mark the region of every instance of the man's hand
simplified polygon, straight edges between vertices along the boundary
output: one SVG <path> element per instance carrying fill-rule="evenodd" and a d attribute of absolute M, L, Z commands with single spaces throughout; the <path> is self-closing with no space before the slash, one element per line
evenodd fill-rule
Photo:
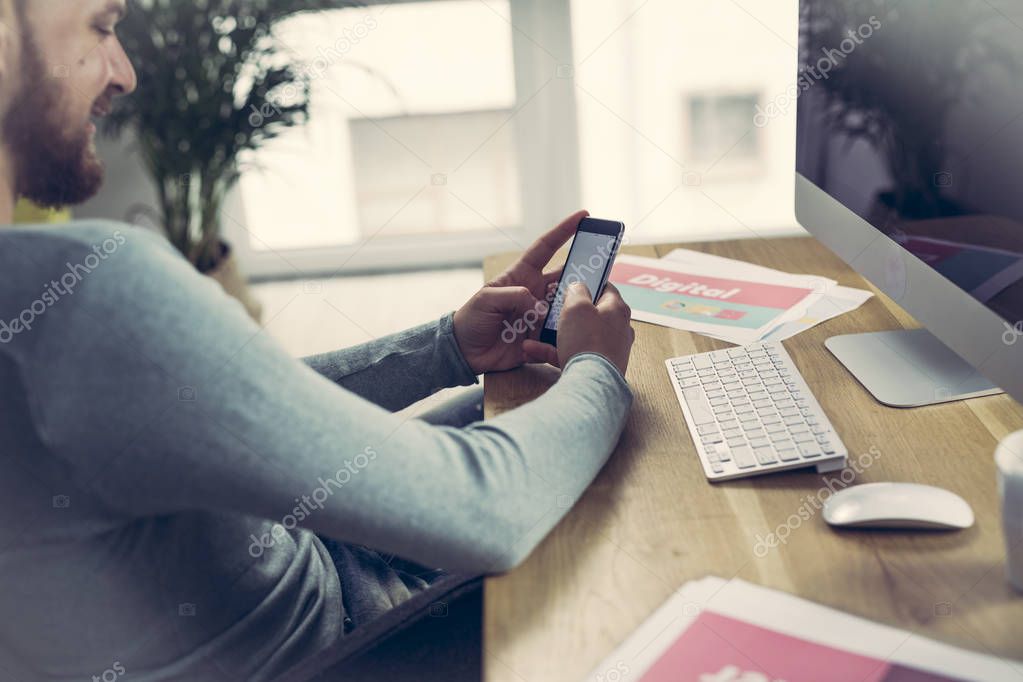
<path fill-rule="evenodd" d="M 454 314 L 455 336 L 463 355 L 470 366 L 477 373 L 508 370 L 529 362 L 558 364 L 558 352 L 554 347 L 536 341 L 549 307 L 549 294 L 560 278 L 561 270 L 544 273 L 544 269 L 557 251 L 573 237 L 581 220 L 589 215 L 585 210 L 574 214 L 537 240 L 518 261 L 502 274 L 488 283 Z"/>
<path fill-rule="evenodd" d="M 607 283 L 603 294 L 596 304 L 592 304 L 592 296 L 585 283 L 577 282 L 568 287 L 559 322 L 557 353 L 562 366 L 579 353 L 594 352 L 606 357 L 625 376 L 636 332 L 631 327 L 631 310 L 613 284 Z"/>

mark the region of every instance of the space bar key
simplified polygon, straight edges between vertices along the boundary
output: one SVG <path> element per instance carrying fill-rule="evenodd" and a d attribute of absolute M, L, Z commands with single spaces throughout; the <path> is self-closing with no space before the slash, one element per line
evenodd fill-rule
<path fill-rule="evenodd" d="M 684 390 L 683 395 L 696 426 L 715 422 L 715 417 L 702 389 L 697 387 L 693 387 Z"/>

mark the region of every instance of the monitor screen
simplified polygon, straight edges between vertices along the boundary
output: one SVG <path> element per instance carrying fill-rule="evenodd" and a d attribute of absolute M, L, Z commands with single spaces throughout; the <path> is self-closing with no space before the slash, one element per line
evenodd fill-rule
<path fill-rule="evenodd" d="M 1011 324 L 1023 319 L 1023 19 L 1016 4 L 993 0 L 801 0 L 800 19 L 797 172 Z"/>

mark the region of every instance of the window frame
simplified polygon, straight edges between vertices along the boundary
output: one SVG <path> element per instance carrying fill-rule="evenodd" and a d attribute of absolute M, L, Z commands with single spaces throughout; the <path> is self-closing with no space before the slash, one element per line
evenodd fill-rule
<path fill-rule="evenodd" d="M 509 0 L 516 101 L 512 116 L 516 119 L 515 147 L 517 152 L 522 224 L 516 228 L 435 235 L 366 236 L 357 244 L 321 247 L 259 250 L 252 247 L 252 235 L 245 225 L 246 212 L 239 185 L 227 199 L 222 216 L 223 233 L 247 275 L 253 279 L 300 278 L 323 275 L 353 274 L 460 266 L 479 266 L 484 258 L 495 253 L 524 249 L 532 240 L 564 216 L 579 208 L 581 185 L 574 80 L 570 0 Z M 439 0 L 364 0 L 365 5 L 435 2 Z"/>

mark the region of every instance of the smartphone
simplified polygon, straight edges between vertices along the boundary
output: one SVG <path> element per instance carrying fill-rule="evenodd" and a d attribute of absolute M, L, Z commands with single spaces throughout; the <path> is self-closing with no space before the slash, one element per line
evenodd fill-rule
<path fill-rule="evenodd" d="M 610 274 L 623 237 L 625 226 L 620 222 L 590 218 L 586 218 L 581 221 L 573 240 L 565 266 L 540 335 L 540 341 L 556 346 L 558 325 L 561 311 L 567 289 L 571 284 L 580 281 L 584 282 L 593 296 L 594 304 L 600 298 Z"/>

